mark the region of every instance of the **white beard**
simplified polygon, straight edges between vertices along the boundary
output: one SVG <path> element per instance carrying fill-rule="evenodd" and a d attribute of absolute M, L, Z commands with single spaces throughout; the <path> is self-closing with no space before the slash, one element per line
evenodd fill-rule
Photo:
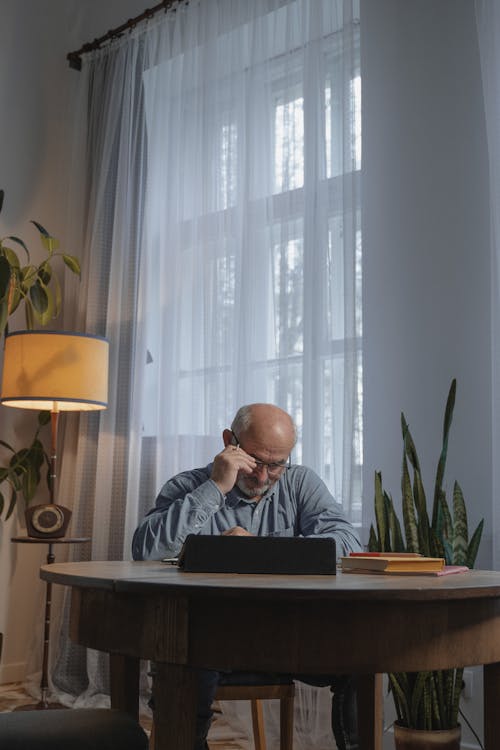
<path fill-rule="evenodd" d="M 253 485 L 248 483 L 249 477 L 242 477 L 237 480 L 236 485 L 243 494 L 247 497 L 251 498 L 264 496 L 270 488 L 274 483 L 274 481 L 267 480 L 267 481 L 260 485 Z"/>

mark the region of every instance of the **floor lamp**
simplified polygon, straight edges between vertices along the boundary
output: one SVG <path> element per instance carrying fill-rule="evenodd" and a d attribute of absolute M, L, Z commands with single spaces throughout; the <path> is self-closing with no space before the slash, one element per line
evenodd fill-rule
<path fill-rule="evenodd" d="M 32 506 L 26 510 L 27 530 L 29 537 L 46 540 L 49 544 L 48 563 L 54 562 L 51 540 L 59 540 L 66 532 L 71 514 L 70 510 L 56 503 L 58 421 L 60 412 L 101 410 L 107 408 L 108 368 L 108 341 L 102 337 L 72 332 L 32 331 L 19 331 L 6 335 L 5 344 L 0 403 L 7 406 L 51 412 L 51 440 L 49 480 L 50 502 Z M 41 685 L 41 699 L 36 708 L 50 708 L 47 702 L 48 682 L 48 664 L 51 594 L 51 584 L 47 582 L 46 593 L 44 642 Z"/>

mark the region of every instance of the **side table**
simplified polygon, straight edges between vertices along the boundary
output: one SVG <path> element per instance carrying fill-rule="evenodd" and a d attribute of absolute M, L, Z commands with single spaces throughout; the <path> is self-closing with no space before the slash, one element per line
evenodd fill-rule
<path fill-rule="evenodd" d="M 41 710 L 53 708 L 61 708 L 60 704 L 54 703 L 49 703 L 47 699 L 49 686 L 48 679 L 49 646 L 50 632 L 51 605 L 52 591 L 52 583 L 47 580 L 46 586 L 44 633 L 42 671 L 40 686 L 41 695 L 40 700 L 37 704 L 31 704 L 19 707 L 17 710 L 30 710 L 34 709 Z M 48 544 L 48 551 L 46 561 L 48 565 L 55 563 L 54 544 L 69 544 L 86 543 L 90 541 L 90 537 L 65 537 L 57 538 L 51 537 L 39 538 L 24 536 L 11 537 L 11 542 L 15 543 L 34 544 Z"/>

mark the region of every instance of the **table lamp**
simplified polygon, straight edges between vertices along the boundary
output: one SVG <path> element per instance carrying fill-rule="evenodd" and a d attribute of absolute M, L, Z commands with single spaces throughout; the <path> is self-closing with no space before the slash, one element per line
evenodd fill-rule
<path fill-rule="evenodd" d="M 56 538 L 65 535 L 71 515 L 70 510 L 56 503 L 57 445 L 58 419 L 61 411 L 85 411 L 106 409 L 107 405 L 108 359 L 108 341 L 99 336 L 70 332 L 36 331 L 19 331 L 8 334 L 5 339 L 5 345 L 0 403 L 12 407 L 51 411 L 51 444 L 49 481 L 50 503 L 31 506 L 25 511 L 29 536 Z"/>

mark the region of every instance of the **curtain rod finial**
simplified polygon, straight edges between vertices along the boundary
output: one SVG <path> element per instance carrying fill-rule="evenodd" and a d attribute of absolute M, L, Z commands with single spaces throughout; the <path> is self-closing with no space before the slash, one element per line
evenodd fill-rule
<path fill-rule="evenodd" d="M 69 67 L 78 71 L 81 71 L 82 64 L 81 57 L 78 55 L 74 53 L 70 53 L 66 56 L 69 62 Z"/>

